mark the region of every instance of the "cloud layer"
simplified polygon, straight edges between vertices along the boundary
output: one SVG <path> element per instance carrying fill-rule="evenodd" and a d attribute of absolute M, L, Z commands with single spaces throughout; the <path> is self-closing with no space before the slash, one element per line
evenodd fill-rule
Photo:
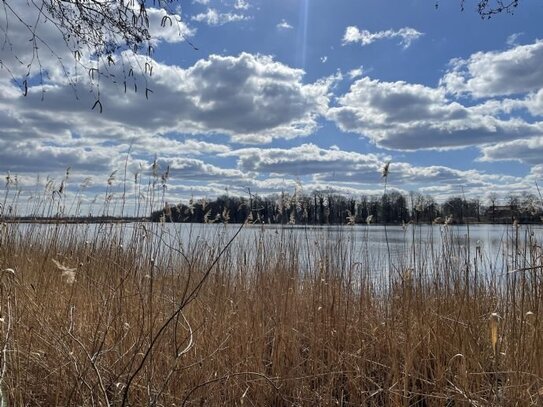
<path fill-rule="evenodd" d="M 42 66 L 48 73 L 40 84 L 35 70 L 30 74 L 26 98 L 20 85 L 27 72 L 25 64 L 15 63 L 5 47 L 0 53 L 0 60 L 13 63 L 12 78 L 0 77 L 0 169 L 27 175 L 41 172 L 60 175 L 68 165 L 83 175 L 107 180 L 107 174 L 126 165 L 130 173 L 149 173 L 156 153 L 161 170 L 170 167 L 170 200 L 177 194 L 219 194 L 227 187 L 240 193 L 249 187 L 260 194 L 294 187 L 297 179 L 308 189 L 328 189 L 355 194 L 382 190 L 380 171 L 384 162 L 392 159 L 390 181 L 392 187 L 402 191 L 417 190 L 443 196 L 461 192 L 463 187 L 482 193 L 489 191 L 515 191 L 527 188 L 543 167 L 543 73 L 543 40 L 498 51 L 480 52 L 452 60 L 435 84 L 393 80 L 371 69 L 371 60 L 328 72 L 338 54 L 333 47 L 307 54 L 321 66 L 316 74 L 283 62 L 289 58 L 249 52 L 215 52 L 184 64 L 123 52 L 111 63 L 90 58 L 66 71 L 58 68 L 58 54 L 70 61 L 71 52 L 55 32 L 40 26 L 40 32 L 58 52 L 43 52 Z M 254 11 L 258 5 L 239 0 L 229 3 L 230 10 L 199 1 L 198 10 L 206 9 L 183 23 L 178 15 L 169 15 L 173 24 L 160 27 L 166 12 L 149 9 L 150 25 L 156 44 L 181 42 L 206 28 L 199 23 L 217 26 L 238 21 L 248 21 L 246 10 Z M 478 157 L 477 168 L 490 168 L 494 161 L 514 160 L 528 168 L 525 176 L 497 174 L 482 170 L 463 170 L 440 164 L 443 151 L 468 149 Z M 359 44 L 363 46 L 387 39 L 398 40 L 405 49 L 424 34 L 410 27 L 372 32 L 349 25 L 335 44 Z M 27 33 L 24 27 L 9 28 L 15 52 L 26 64 L 32 58 L 32 49 L 23 47 Z M 277 35 L 276 29 L 297 32 L 290 16 L 275 18 L 269 29 Z M 436 160 L 417 165 L 416 154 L 430 149 Z M 90 109 L 99 100 L 102 111 Z M 96 70 L 82 70 L 82 63 Z M 135 68 L 128 75 L 126 66 Z"/>

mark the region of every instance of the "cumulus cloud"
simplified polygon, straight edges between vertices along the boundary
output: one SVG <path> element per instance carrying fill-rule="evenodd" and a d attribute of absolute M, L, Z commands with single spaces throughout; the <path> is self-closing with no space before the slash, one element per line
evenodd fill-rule
<path fill-rule="evenodd" d="M 229 23 L 249 20 L 249 17 L 241 14 L 237 14 L 228 12 L 226 13 L 222 13 L 215 9 L 210 8 L 204 13 L 200 13 L 194 16 L 192 16 L 191 20 L 204 23 L 211 26 L 218 26 L 223 25 Z"/>
<path fill-rule="evenodd" d="M 476 98 L 481 98 L 512 95 L 539 91 L 543 86 L 543 71 L 541 67 L 543 63 L 543 40 L 539 40 L 532 44 L 520 45 L 504 51 L 478 52 L 472 55 L 467 59 L 455 59 L 450 62 L 450 68 L 441 80 L 441 85 L 452 94 L 468 94 Z"/>
<path fill-rule="evenodd" d="M 152 89 L 148 101 L 143 95 L 125 94 L 112 83 L 104 82 L 101 87 L 103 112 L 97 121 L 97 113 L 88 109 L 94 103 L 92 94 L 81 94 L 79 101 L 73 99 L 70 87 L 59 84 L 51 85 L 46 88 L 46 103 L 42 103 L 38 89 L 31 88 L 29 96 L 25 98 L 18 93 L 0 101 L 3 113 L 14 123 L 12 127 L 4 127 L 1 132 L 21 132 L 22 127 L 31 133 L 34 128 L 52 137 L 63 130 L 69 133 L 76 128 L 79 135 L 98 138 L 128 139 L 171 132 L 202 134 L 216 133 L 229 135 L 232 139 L 241 142 L 268 142 L 275 138 L 291 138 L 311 134 L 317 127 L 317 117 L 325 113 L 329 100 L 330 81 L 320 81 L 310 84 L 303 84 L 303 71 L 276 62 L 270 57 L 243 53 L 238 56 L 224 56 L 212 55 L 186 69 L 153 62 L 153 75 L 138 83 L 141 94 L 145 93 L 144 85 Z M 148 60 L 144 58 L 131 56 L 142 59 L 139 64 L 143 66 Z M 3 88 L 9 90 L 12 85 L 7 85 Z"/>
<path fill-rule="evenodd" d="M 44 85 L 45 101 L 41 101 L 41 87 L 31 87 L 26 98 L 9 82 L 0 83 L 0 170 L 23 175 L 41 173 L 61 177 L 67 166 L 75 173 L 98 178 L 101 188 L 110 172 L 124 168 L 124 160 L 130 151 L 129 174 L 148 169 L 154 153 L 159 157 L 162 167 L 171 166 L 171 187 L 190 187 L 192 191 L 224 191 L 225 186 L 242 190 L 252 183 L 251 172 L 235 168 L 224 168 L 209 162 L 210 156 L 229 153 L 228 137 L 234 141 L 265 143 L 275 138 L 291 138 L 311 134 L 317 127 L 317 118 L 327 110 L 332 79 L 307 84 L 303 82 L 303 71 L 294 69 L 261 55 L 242 54 L 230 57 L 210 56 L 185 69 L 153 62 L 153 75 L 147 78 L 147 85 L 155 91 L 146 99 L 142 88 L 146 83 L 136 74 L 130 78 L 129 86 L 138 85 L 141 90 L 136 94 L 123 92 L 123 88 L 105 80 L 101 85 L 103 114 L 90 109 L 94 101 L 93 93 L 81 92 L 77 100 L 66 82 L 49 82 Z M 122 78 L 119 66 L 111 66 L 112 72 Z M 126 58 L 143 58 L 138 62 L 143 65 L 149 58 L 131 56 Z"/>
<path fill-rule="evenodd" d="M 524 102 L 526 109 L 534 116 L 543 116 L 543 86 L 537 93 L 533 93 L 527 96 Z"/>
<path fill-rule="evenodd" d="M 378 40 L 400 38 L 400 43 L 404 48 L 408 48 L 414 40 L 419 38 L 424 34 L 411 27 L 405 27 L 398 30 L 394 30 L 390 29 L 376 32 L 371 32 L 367 30 L 361 30 L 355 26 L 348 26 L 345 31 L 342 42 L 345 45 L 351 43 L 359 43 L 363 46 L 369 45 Z"/>
<path fill-rule="evenodd" d="M 481 161 L 502 161 L 513 160 L 532 165 L 539 165 L 543 164 L 543 137 L 534 137 L 532 138 L 524 139 L 484 146 L 481 149 L 482 154 Z"/>
<path fill-rule="evenodd" d="M 543 133 L 543 125 L 539 122 L 529 123 L 519 118 L 500 119 L 471 107 L 466 107 L 455 101 L 448 100 L 445 89 L 433 88 L 417 84 L 410 84 L 402 81 L 394 82 L 385 82 L 364 77 L 353 83 L 347 93 L 338 99 L 338 106 L 329 109 L 329 117 L 336 122 L 341 130 L 360 134 L 368 138 L 381 147 L 402 150 L 437 149 L 478 145 L 491 142 L 511 140 L 536 135 Z"/>

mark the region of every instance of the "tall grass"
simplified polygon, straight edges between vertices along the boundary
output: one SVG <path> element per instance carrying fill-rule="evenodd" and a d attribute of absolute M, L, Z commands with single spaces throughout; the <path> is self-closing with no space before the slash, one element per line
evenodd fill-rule
<path fill-rule="evenodd" d="M 376 406 L 541 405 L 543 401 L 543 310 L 542 249 L 529 230 L 510 225 L 504 239 L 503 265 L 459 245 L 452 227 L 444 227 L 439 240 L 406 248 L 406 257 L 398 259 L 388 253 L 372 253 L 369 245 L 354 245 L 350 228 L 332 237 L 325 232 L 293 233 L 292 228 L 251 228 L 232 241 L 237 229 L 226 225 L 172 225 L 143 223 L 95 225 L 48 225 L 4 223 L 0 224 L 0 382 L 3 404 L 11 406 L 35 405 L 122 406 L 242 405 L 263 406 Z M 370 226 L 363 226 L 367 240 Z"/>

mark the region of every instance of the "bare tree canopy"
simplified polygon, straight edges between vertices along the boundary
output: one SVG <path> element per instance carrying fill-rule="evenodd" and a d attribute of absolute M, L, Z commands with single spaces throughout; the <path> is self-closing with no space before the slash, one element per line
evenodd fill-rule
<path fill-rule="evenodd" d="M 17 20 L 27 28 L 32 36 L 36 36 L 36 28 L 40 21 L 46 21 L 56 27 L 67 43 L 86 46 L 93 50 L 100 55 L 110 55 L 122 48 L 128 48 L 138 51 L 149 46 L 152 36 L 150 30 L 150 18 L 147 11 L 149 7 L 166 11 L 161 22 L 162 26 L 174 24 L 171 15 L 177 14 L 173 7 L 179 0 L 29 0 L 23 3 L 37 11 L 37 20 L 30 21 L 21 13 L 21 9 L 14 5 L 22 1 L 3 0 L 2 5 L 6 27 L 2 26 L 5 35 L 10 20 Z"/>
<path fill-rule="evenodd" d="M 475 8 L 480 16 L 484 19 L 489 19 L 493 16 L 497 14 L 503 13 L 507 13 L 511 14 L 515 11 L 519 4 L 520 0 L 477 0 Z M 466 4 L 470 3 L 465 0 L 460 0 L 460 5 L 462 12 L 466 8 Z M 439 6 L 439 1 L 436 1 L 435 6 L 437 9 Z"/>
<path fill-rule="evenodd" d="M 177 35 L 179 39 L 193 45 L 186 39 L 192 32 L 181 20 L 179 0 L 3 0 L 0 6 L 0 68 L 9 74 L 13 82 L 18 84 L 25 96 L 32 84 L 43 84 L 48 77 L 59 74 L 72 83 L 76 76 L 86 71 L 94 84 L 100 76 L 116 76 L 108 69 L 124 57 L 123 69 L 125 76 L 136 74 L 150 74 L 152 70 L 152 55 L 154 46 L 162 39 Z M 139 60 L 130 59 L 129 55 L 141 55 L 149 57 L 148 62 Z M 55 72 L 54 65 L 60 72 Z"/>
<path fill-rule="evenodd" d="M 496 0 L 491 1 L 489 0 L 480 0 L 477 4 L 477 11 L 481 17 L 486 18 L 490 18 L 494 15 L 504 12 L 509 13 L 513 13 L 519 4 L 519 0 L 512 0 L 508 1 Z M 462 0 L 462 7 L 464 6 L 465 0 Z"/>

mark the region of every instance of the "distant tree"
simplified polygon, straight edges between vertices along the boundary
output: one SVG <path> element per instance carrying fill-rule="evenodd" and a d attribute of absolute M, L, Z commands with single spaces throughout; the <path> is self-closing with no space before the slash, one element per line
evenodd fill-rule
<path fill-rule="evenodd" d="M 488 196 L 488 200 L 490 204 L 491 216 L 491 222 L 494 223 L 495 221 L 496 204 L 498 199 L 498 195 L 494 192 L 491 192 Z"/>
<path fill-rule="evenodd" d="M 460 197 L 451 197 L 444 202 L 442 206 L 442 211 L 444 216 L 452 216 L 455 222 L 461 223 L 464 221 L 465 207 L 465 200 Z"/>
<path fill-rule="evenodd" d="M 539 198 L 535 195 L 531 193 L 524 192 L 520 198 L 519 209 L 521 221 L 526 222 L 532 222 L 540 220 L 541 212 L 540 202 Z"/>
<path fill-rule="evenodd" d="M 519 206 L 520 200 L 518 196 L 514 194 L 510 194 L 506 197 L 506 201 L 509 207 L 511 212 L 511 216 L 514 218 L 518 218 L 519 212 Z"/>
<path fill-rule="evenodd" d="M 365 223 L 370 214 L 375 223 L 398 224 L 411 220 L 417 223 L 431 223 L 438 218 L 444 219 L 450 215 L 455 223 L 476 222 L 510 222 L 515 218 L 522 223 L 539 223 L 543 214 L 542 202 L 536 195 L 529 193 L 518 195 L 512 194 L 505 198 L 506 206 L 499 207 L 495 205 L 498 199 L 496 194 L 490 194 L 488 200 L 495 210 L 493 215 L 492 206 L 484 208 L 479 200 L 456 196 L 450 197 L 440 205 L 432 196 L 413 192 L 409 194 L 410 208 L 406 196 L 398 191 L 391 191 L 381 195 L 363 195 L 357 199 L 351 196 L 343 196 L 330 190 L 322 191 L 314 191 L 309 194 L 303 194 L 299 190 L 292 194 L 286 193 L 264 196 L 252 194 L 247 198 L 223 195 L 213 200 L 199 199 L 191 199 L 186 203 L 166 207 L 151 214 L 152 221 L 212 223 L 218 222 L 239 223 L 249 220 L 254 223 L 297 224 L 328 224 Z"/>
<path fill-rule="evenodd" d="M 367 195 L 363 195 L 360 199 L 359 204 L 357 208 L 357 221 L 360 222 L 366 222 L 366 220 L 369 215 L 369 206 L 368 197 Z"/>

